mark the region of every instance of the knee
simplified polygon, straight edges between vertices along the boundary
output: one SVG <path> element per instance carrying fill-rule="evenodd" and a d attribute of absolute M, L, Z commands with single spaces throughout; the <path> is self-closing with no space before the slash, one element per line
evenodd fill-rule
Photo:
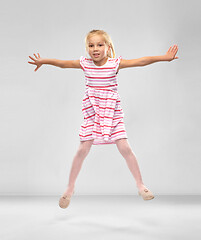
<path fill-rule="evenodd" d="M 127 141 L 123 140 L 121 142 L 121 140 L 116 143 L 118 144 L 116 144 L 119 151 L 122 155 L 123 156 L 127 156 L 133 154 L 133 152 L 130 146 Z"/>

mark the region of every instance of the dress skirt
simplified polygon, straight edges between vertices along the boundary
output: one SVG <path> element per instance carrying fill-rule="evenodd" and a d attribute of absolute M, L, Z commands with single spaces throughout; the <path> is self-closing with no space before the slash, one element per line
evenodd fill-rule
<path fill-rule="evenodd" d="M 95 88 L 88 86 L 86 89 L 82 102 L 82 112 L 84 117 L 84 121 L 81 126 L 79 133 L 80 141 L 94 140 L 92 145 L 109 144 L 115 144 L 115 140 L 124 138 L 128 138 L 127 135 L 124 123 L 124 114 L 123 110 L 121 106 L 121 100 L 118 91 L 115 90 Z"/>

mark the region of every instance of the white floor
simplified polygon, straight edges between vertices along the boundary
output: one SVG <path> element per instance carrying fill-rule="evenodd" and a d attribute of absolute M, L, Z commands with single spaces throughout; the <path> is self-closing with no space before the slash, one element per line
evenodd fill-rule
<path fill-rule="evenodd" d="M 192 239 L 196 240 L 201 239 L 201 196 L 155 196 L 155 198 L 149 201 L 145 201 L 139 196 L 78 196 L 74 195 L 68 208 L 62 210 L 58 205 L 59 196 L 42 197 L 22 196 L 18 197 L 12 196 L 0 196 L 0 240 L 76 240 L 128 240 L 132 239 L 143 240 L 188 240 Z"/>

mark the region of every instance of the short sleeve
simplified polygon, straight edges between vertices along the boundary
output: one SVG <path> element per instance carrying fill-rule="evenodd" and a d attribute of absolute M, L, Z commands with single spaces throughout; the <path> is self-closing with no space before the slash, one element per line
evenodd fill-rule
<path fill-rule="evenodd" d="M 122 56 L 118 56 L 120 57 L 116 58 L 115 63 L 115 68 L 117 74 L 118 72 L 117 71 L 121 60 L 122 58 Z"/>
<path fill-rule="evenodd" d="M 80 64 L 83 70 L 84 72 L 85 70 L 85 65 L 86 57 L 81 56 L 80 59 Z"/>

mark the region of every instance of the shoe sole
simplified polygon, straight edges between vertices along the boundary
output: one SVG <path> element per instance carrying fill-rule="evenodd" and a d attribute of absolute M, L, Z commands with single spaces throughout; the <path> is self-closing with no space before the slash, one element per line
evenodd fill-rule
<path fill-rule="evenodd" d="M 150 200 L 154 198 L 154 196 L 148 197 L 149 198 L 143 197 L 144 196 L 140 194 L 140 192 L 137 193 L 141 196 L 143 196 L 141 197 L 145 200 Z"/>
<path fill-rule="evenodd" d="M 68 207 L 70 203 L 70 199 L 69 198 L 65 198 L 61 197 L 59 201 L 59 206 L 64 209 Z"/>
<path fill-rule="evenodd" d="M 68 207 L 70 203 L 71 199 L 72 196 L 71 196 L 68 195 L 68 196 L 64 198 L 65 197 L 61 197 L 59 201 L 59 206 L 64 209 Z M 74 194 L 74 190 L 73 193 L 72 195 Z"/>

